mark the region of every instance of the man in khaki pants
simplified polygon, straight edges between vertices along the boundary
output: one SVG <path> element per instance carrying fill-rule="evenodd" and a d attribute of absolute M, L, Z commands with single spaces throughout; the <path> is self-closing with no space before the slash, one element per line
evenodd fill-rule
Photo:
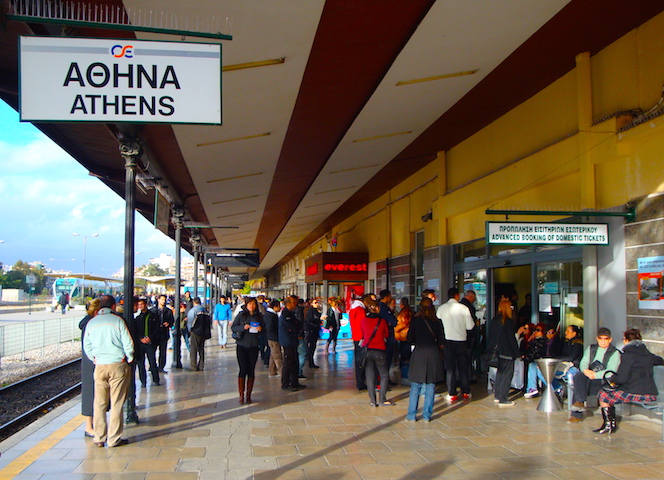
<path fill-rule="evenodd" d="M 123 428 L 122 413 L 131 377 L 129 363 L 133 362 L 134 346 L 131 336 L 123 318 L 114 313 L 115 309 L 115 299 L 109 295 L 105 295 L 100 298 L 100 309 L 97 315 L 88 322 L 84 339 L 84 352 L 95 364 L 94 381 L 95 379 L 93 416 L 94 442 L 97 447 L 103 447 L 106 442 L 110 448 L 128 444 L 128 440 L 122 438 Z M 109 424 L 107 427 L 106 412 L 110 401 L 110 408 Z"/>

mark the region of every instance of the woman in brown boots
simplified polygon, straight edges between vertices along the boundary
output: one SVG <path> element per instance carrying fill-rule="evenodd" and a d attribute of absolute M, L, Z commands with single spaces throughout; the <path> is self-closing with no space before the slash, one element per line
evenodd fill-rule
<path fill-rule="evenodd" d="M 232 326 L 233 337 L 236 341 L 236 352 L 239 368 L 238 380 L 239 404 L 252 404 L 251 395 L 255 378 L 255 366 L 257 361 L 259 350 L 259 334 L 265 327 L 262 315 L 259 310 L 256 298 L 248 298 L 241 312 L 237 314 Z"/>

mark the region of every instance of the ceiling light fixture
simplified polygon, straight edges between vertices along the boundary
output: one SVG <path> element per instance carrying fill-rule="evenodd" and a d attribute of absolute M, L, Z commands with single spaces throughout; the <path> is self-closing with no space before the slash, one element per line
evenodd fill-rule
<path fill-rule="evenodd" d="M 246 238 L 251 238 L 253 235 L 253 233 L 242 232 L 242 234 L 240 234 L 222 235 L 221 238 L 226 239 L 230 238 L 228 237 L 233 237 L 232 241 L 235 241 Z"/>
<path fill-rule="evenodd" d="M 351 187 L 347 187 L 330 190 L 320 192 L 316 192 L 315 195 L 319 195 L 324 194 L 331 193 L 339 191 L 347 190 L 357 188 L 357 186 L 349 186 Z"/>
<path fill-rule="evenodd" d="M 224 66 L 222 68 L 222 72 L 226 72 L 253 68 L 269 66 L 283 64 L 285 63 L 286 57 L 274 59 L 244 63 Z"/>
<path fill-rule="evenodd" d="M 251 195 L 253 196 L 240 197 L 226 200 L 218 201 L 211 203 L 214 205 L 231 202 L 255 198 L 259 197 L 259 195 Z"/>
<path fill-rule="evenodd" d="M 214 183 L 218 182 L 234 180 L 244 178 L 255 176 L 258 176 L 263 174 L 263 172 L 258 172 L 260 173 L 255 173 L 237 176 L 233 177 L 229 177 L 211 180 L 208 180 L 207 183 Z"/>
<path fill-rule="evenodd" d="M 335 174 L 358 170 L 362 169 L 373 168 L 378 166 L 378 164 L 374 164 L 370 165 L 351 168 L 335 171 L 330 172 L 330 175 Z"/>
<path fill-rule="evenodd" d="M 369 141 L 386 138 L 403 135 L 411 134 L 414 132 L 412 131 L 402 131 L 404 132 L 400 132 L 382 135 L 369 137 L 353 140 L 352 144 L 353 143 L 357 143 L 360 142 Z"/>
<path fill-rule="evenodd" d="M 235 216 L 251 214 L 252 213 L 256 213 L 256 210 L 252 210 L 254 211 L 243 212 L 231 214 L 227 215 L 217 216 L 217 218 L 226 218 Z"/>
<path fill-rule="evenodd" d="M 271 132 L 268 132 L 260 134 L 240 137 L 216 141 L 201 143 L 195 145 L 198 147 L 200 147 L 220 144 L 238 141 L 251 139 L 263 137 L 271 135 Z"/>
<path fill-rule="evenodd" d="M 247 226 L 251 225 L 255 225 L 256 221 L 252 222 L 240 224 L 234 225 L 237 227 Z"/>
<path fill-rule="evenodd" d="M 341 200 L 336 200 L 334 201 L 321 203 L 307 206 L 303 207 L 306 208 L 313 208 L 317 207 L 332 204 L 341 202 L 339 201 Z"/>
<path fill-rule="evenodd" d="M 449 74 L 437 76 L 429 77 L 398 82 L 395 86 L 401 86 L 408 85 L 425 82 L 451 78 L 463 76 L 473 75 L 480 70 L 476 69 L 474 70 L 466 71 Z"/>

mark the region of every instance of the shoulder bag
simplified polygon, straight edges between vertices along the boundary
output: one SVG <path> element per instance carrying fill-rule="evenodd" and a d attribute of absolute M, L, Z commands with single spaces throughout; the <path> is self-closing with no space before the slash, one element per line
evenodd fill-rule
<path fill-rule="evenodd" d="M 380 316 L 374 329 L 372 334 L 369 339 L 366 343 L 366 345 L 361 345 L 357 352 L 359 357 L 357 360 L 358 366 L 362 369 L 366 368 L 367 360 L 367 356 L 368 346 L 373 339 L 377 332 L 377 330 L 381 320 Z"/>

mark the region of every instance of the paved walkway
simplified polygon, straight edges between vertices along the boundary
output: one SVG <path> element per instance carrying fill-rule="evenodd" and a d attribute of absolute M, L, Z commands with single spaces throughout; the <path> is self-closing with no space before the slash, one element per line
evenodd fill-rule
<path fill-rule="evenodd" d="M 501 479 L 664 479 L 664 449 L 660 442 L 661 424 L 647 420 L 623 420 L 617 433 L 610 437 L 591 433 L 600 422 L 596 416 L 580 424 L 567 424 L 565 412 L 547 414 L 536 411 L 537 400 L 517 399 L 517 405 L 510 409 L 497 409 L 480 384 L 475 386 L 472 402 L 450 405 L 437 398 L 433 422 L 404 423 L 409 389 L 395 386 L 387 397 L 397 402 L 395 407 L 370 408 L 367 393 L 354 390 L 351 344 L 346 340 L 337 355 L 324 358 L 320 348 L 317 357 L 321 370 L 307 372 L 309 389 L 293 393 L 281 391 L 279 378 L 268 378 L 264 367 L 259 364 L 252 406 L 238 405 L 236 390 L 237 369 L 234 348 L 223 350 L 210 345 L 205 372 L 171 371 L 160 387 L 139 388 L 140 425 L 127 427 L 125 433 L 131 444 L 117 448 L 96 449 L 90 439 L 84 439 L 79 404 L 59 409 L 52 420 L 12 448 L 0 443 L 0 480 L 14 478 L 22 480 L 92 479 L 96 480 L 293 479 L 339 480 L 344 479 L 399 479 L 426 478 L 492 480 Z"/>

